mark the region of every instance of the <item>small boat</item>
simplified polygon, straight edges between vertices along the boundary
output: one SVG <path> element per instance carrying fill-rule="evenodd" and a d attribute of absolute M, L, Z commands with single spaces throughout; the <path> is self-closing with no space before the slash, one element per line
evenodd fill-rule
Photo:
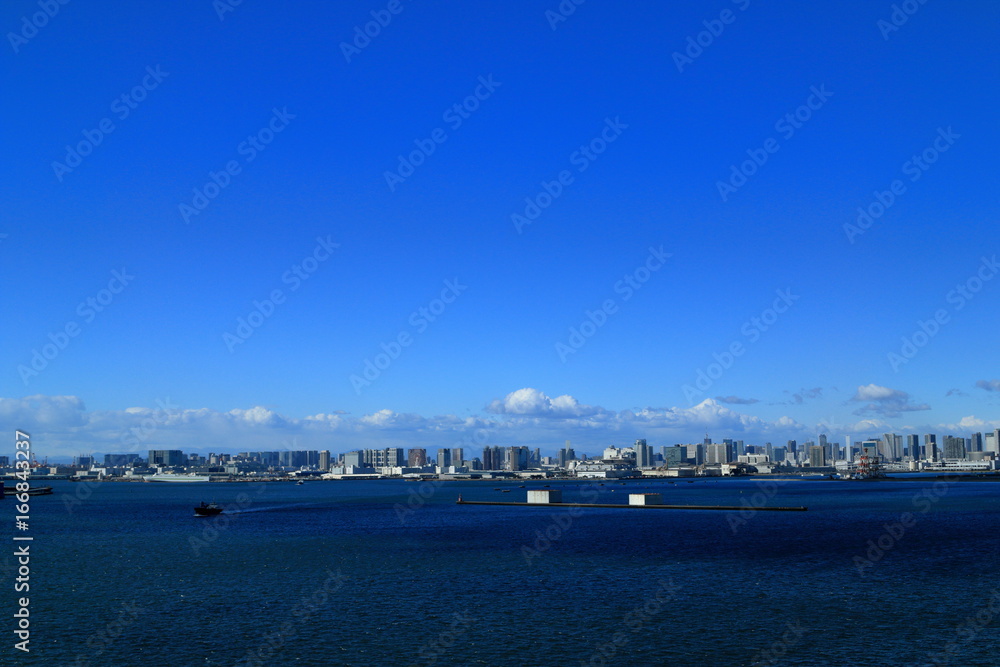
<path fill-rule="evenodd" d="M 296 485 L 302 485 L 304 484 L 304 480 L 298 480 L 296 483 Z"/>
<path fill-rule="evenodd" d="M 209 503 L 202 502 L 200 505 L 194 508 L 195 516 L 202 517 L 214 516 L 222 513 L 223 508 L 218 506 L 215 502 Z"/>

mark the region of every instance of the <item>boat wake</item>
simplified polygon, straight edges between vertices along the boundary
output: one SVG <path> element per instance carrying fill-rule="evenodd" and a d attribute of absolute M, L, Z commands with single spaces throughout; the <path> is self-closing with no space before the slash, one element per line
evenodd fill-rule
<path fill-rule="evenodd" d="M 241 509 L 226 510 L 224 514 L 231 515 L 254 513 L 272 511 L 270 512 L 292 509 L 328 507 L 329 503 L 294 503 L 293 504 L 256 507 L 249 507 Z"/>

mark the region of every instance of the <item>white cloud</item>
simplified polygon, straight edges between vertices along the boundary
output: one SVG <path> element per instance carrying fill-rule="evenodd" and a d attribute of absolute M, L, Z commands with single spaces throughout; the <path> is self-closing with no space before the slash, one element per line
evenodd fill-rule
<path fill-rule="evenodd" d="M 66 457 L 81 453 L 143 452 L 155 448 L 173 448 L 203 453 L 287 449 L 328 449 L 334 452 L 370 447 L 423 447 L 431 450 L 441 447 L 466 447 L 473 453 L 484 445 L 528 445 L 552 454 L 568 438 L 581 453 L 595 453 L 612 444 L 625 445 L 640 437 L 656 445 L 701 442 L 706 432 L 715 440 L 733 436 L 752 444 L 815 436 L 815 430 L 786 415 L 771 420 L 740 412 L 712 398 L 690 407 L 643 407 L 615 411 L 583 403 L 568 394 L 553 398 L 534 388 L 523 388 L 489 402 L 484 414 L 459 416 L 451 414 L 428 416 L 383 409 L 357 416 L 335 409 L 299 418 L 260 405 L 223 411 L 202 408 L 182 408 L 171 403 L 114 410 L 87 411 L 82 400 L 73 396 L 33 396 L 20 399 L 0 399 L 0 420 L 10 428 L 28 429 L 32 434 L 36 452 L 40 456 Z M 881 418 L 892 411 L 908 412 L 926 407 L 913 405 L 905 392 L 872 385 L 860 387 L 854 400 L 868 403 L 863 409 L 879 414 L 867 414 L 855 424 L 838 425 L 830 433 L 866 435 L 895 430 Z M 937 432 L 987 429 L 990 423 L 968 416 L 956 425 L 942 426 Z"/>
<path fill-rule="evenodd" d="M 717 396 L 716 400 L 720 402 L 728 404 L 747 405 L 758 403 L 760 399 L 752 398 L 744 398 L 733 395 L 728 396 Z"/>
<path fill-rule="evenodd" d="M 508 394 L 503 400 L 496 399 L 487 406 L 487 411 L 498 414 L 564 418 L 598 414 L 601 409 L 579 404 L 576 399 L 568 395 L 562 395 L 553 399 L 537 389 L 529 388 L 523 388 Z"/>
<path fill-rule="evenodd" d="M 55 396 L 33 395 L 20 399 L 0 398 L 0 420 L 11 427 L 29 431 L 33 429 L 50 428 L 67 429 L 85 424 L 86 420 L 84 402 L 75 396 Z"/>
<path fill-rule="evenodd" d="M 931 409 L 927 403 L 917 404 L 911 402 L 909 394 L 903 391 L 873 384 L 859 386 L 855 395 L 851 400 L 857 402 L 863 402 L 868 401 L 868 403 L 854 411 L 855 415 L 863 416 L 870 414 L 876 414 L 888 417 L 897 417 L 904 412 L 922 411 Z"/>

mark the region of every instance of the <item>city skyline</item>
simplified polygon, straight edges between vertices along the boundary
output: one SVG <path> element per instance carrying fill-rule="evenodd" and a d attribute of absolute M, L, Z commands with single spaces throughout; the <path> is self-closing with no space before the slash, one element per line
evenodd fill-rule
<path fill-rule="evenodd" d="M 672 7 L 580 5 L 566 16 L 545 3 L 521 2 L 500 8 L 306 4 L 307 22 L 287 9 L 247 5 L 105 8 L 64 4 L 43 26 L 30 26 L 37 4 L 8 7 L 9 86 L 18 92 L 2 186 L 8 207 L 0 223 L 0 263 L 6 326 L 0 328 L 0 425 L 29 430 L 53 456 L 111 450 L 138 427 L 145 444 L 236 451 L 289 441 L 304 447 L 446 446 L 485 434 L 490 443 L 556 447 L 567 438 L 590 450 L 642 438 L 665 443 L 699 441 L 705 431 L 761 442 L 839 433 L 868 438 L 885 431 L 966 435 L 1000 426 L 1000 386 L 995 342 L 999 238 L 994 203 L 998 51 L 993 35 L 1000 8 L 982 2 L 956 8 L 922 4 L 912 16 L 867 3 L 783 8 L 743 0 Z"/>
<path fill-rule="evenodd" d="M 262 407 L 225 413 L 180 407 L 169 399 L 158 401 L 154 408 L 135 408 L 119 412 L 88 412 L 76 397 L 30 397 L 17 401 L 0 398 L 0 414 L 46 437 L 46 455 L 60 459 L 88 453 L 115 454 L 143 452 L 151 448 L 176 449 L 202 454 L 260 450 L 329 450 L 335 453 L 389 447 L 428 449 L 512 445 L 538 447 L 551 456 L 569 439 L 577 451 L 587 453 L 645 438 L 657 446 L 703 442 L 706 436 L 716 443 L 731 437 L 758 446 L 771 442 L 822 440 L 821 435 L 843 444 L 847 436 L 855 443 L 887 433 L 969 437 L 1000 428 L 1000 422 L 967 418 L 953 424 L 894 426 L 881 419 L 861 418 L 848 425 L 829 418 L 810 428 L 787 419 L 772 424 L 726 407 L 723 402 L 711 398 L 690 410 L 643 410 L 614 412 L 581 404 L 567 396 L 551 398 L 535 390 L 520 390 L 490 404 L 479 418 L 465 419 L 444 415 L 432 419 L 383 411 L 357 418 L 344 414 L 314 415 L 294 420 Z M 898 398 L 879 387 L 862 387 L 848 404 L 849 408 L 863 401 L 894 401 Z M 870 411 L 868 404 L 854 410 Z"/>

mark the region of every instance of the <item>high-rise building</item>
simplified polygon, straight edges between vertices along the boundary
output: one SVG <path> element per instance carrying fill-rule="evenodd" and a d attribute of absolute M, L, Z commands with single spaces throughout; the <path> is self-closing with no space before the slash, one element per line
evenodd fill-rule
<path fill-rule="evenodd" d="M 787 451 L 792 454 L 795 454 L 797 451 L 797 440 L 787 440 Z"/>
<path fill-rule="evenodd" d="M 938 454 L 936 436 L 935 434 L 924 434 L 924 458 L 929 461 L 934 462 L 938 461 Z"/>
<path fill-rule="evenodd" d="M 575 451 L 571 448 L 570 444 L 570 440 L 566 440 L 565 443 L 564 450 L 566 453 L 566 460 L 569 461 L 576 460 Z"/>
<path fill-rule="evenodd" d="M 439 469 L 445 469 L 452 466 L 452 449 L 447 449 L 439 448 L 437 452 L 437 465 Z"/>
<path fill-rule="evenodd" d="M 671 447 L 664 447 L 664 461 L 666 466 L 672 468 L 682 465 L 685 461 L 685 448 L 679 445 Z"/>
<path fill-rule="evenodd" d="M 730 447 L 723 443 L 711 444 L 705 447 L 705 464 L 720 464 L 729 463 L 732 459 L 729 457 Z"/>
<path fill-rule="evenodd" d="M 722 444 L 726 446 L 726 452 L 727 462 L 736 461 L 738 452 L 738 443 L 731 438 L 724 438 Z"/>
<path fill-rule="evenodd" d="M 405 451 L 403 448 L 385 448 L 385 466 L 390 467 L 400 467 L 404 466 L 406 462 Z"/>
<path fill-rule="evenodd" d="M 810 467 L 823 467 L 826 465 L 825 452 L 825 447 L 818 445 L 813 445 L 809 447 L 809 463 Z"/>
<path fill-rule="evenodd" d="M 515 471 L 524 470 L 528 468 L 529 464 L 529 449 L 525 446 L 513 446 L 507 448 L 506 455 L 506 464 L 508 470 Z"/>
<path fill-rule="evenodd" d="M 130 465 L 140 460 L 140 456 L 137 454 L 104 454 L 104 465 L 108 467 L 118 467 Z"/>
<path fill-rule="evenodd" d="M 947 435 L 944 439 L 944 459 L 966 459 L 965 439 Z"/>
<path fill-rule="evenodd" d="M 503 470 L 505 467 L 505 452 L 504 448 L 497 446 L 490 447 L 488 446 L 483 448 L 483 470 Z"/>
<path fill-rule="evenodd" d="M 639 468 L 644 468 L 653 467 L 653 448 L 647 445 L 645 439 L 637 439 L 634 446 L 636 457 L 636 466 Z"/>
<path fill-rule="evenodd" d="M 915 461 L 921 460 L 920 452 L 919 437 L 917 434 L 908 434 L 906 438 L 907 456 L 909 456 L 910 460 Z"/>
<path fill-rule="evenodd" d="M 149 466 L 182 466 L 185 462 L 184 453 L 180 450 L 149 450 Z"/>
<path fill-rule="evenodd" d="M 975 452 L 980 452 L 984 451 L 983 444 L 983 434 L 980 432 L 976 432 L 971 435 L 970 451 Z"/>
<path fill-rule="evenodd" d="M 885 433 L 882 440 L 879 448 L 879 452 L 882 456 L 884 460 L 896 460 L 898 457 L 896 449 L 897 437 L 894 433 Z"/>
<path fill-rule="evenodd" d="M 329 450 L 323 450 L 319 452 L 318 465 L 319 469 L 325 472 L 330 470 L 331 464 L 331 454 Z"/>
<path fill-rule="evenodd" d="M 988 452 L 1000 455 L 1000 429 L 997 429 L 993 432 L 985 433 L 983 440 L 984 452 Z"/>
<path fill-rule="evenodd" d="M 451 448 L 451 464 L 455 466 L 462 466 L 464 459 L 464 451 L 462 447 Z"/>
<path fill-rule="evenodd" d="M 860 451 L 862 455 L 870 457 L 878 456 L 880 453 L 880 448 L 884 445 L 884 441 L 871 439 L 863 441 L 860 445 Z"/>

